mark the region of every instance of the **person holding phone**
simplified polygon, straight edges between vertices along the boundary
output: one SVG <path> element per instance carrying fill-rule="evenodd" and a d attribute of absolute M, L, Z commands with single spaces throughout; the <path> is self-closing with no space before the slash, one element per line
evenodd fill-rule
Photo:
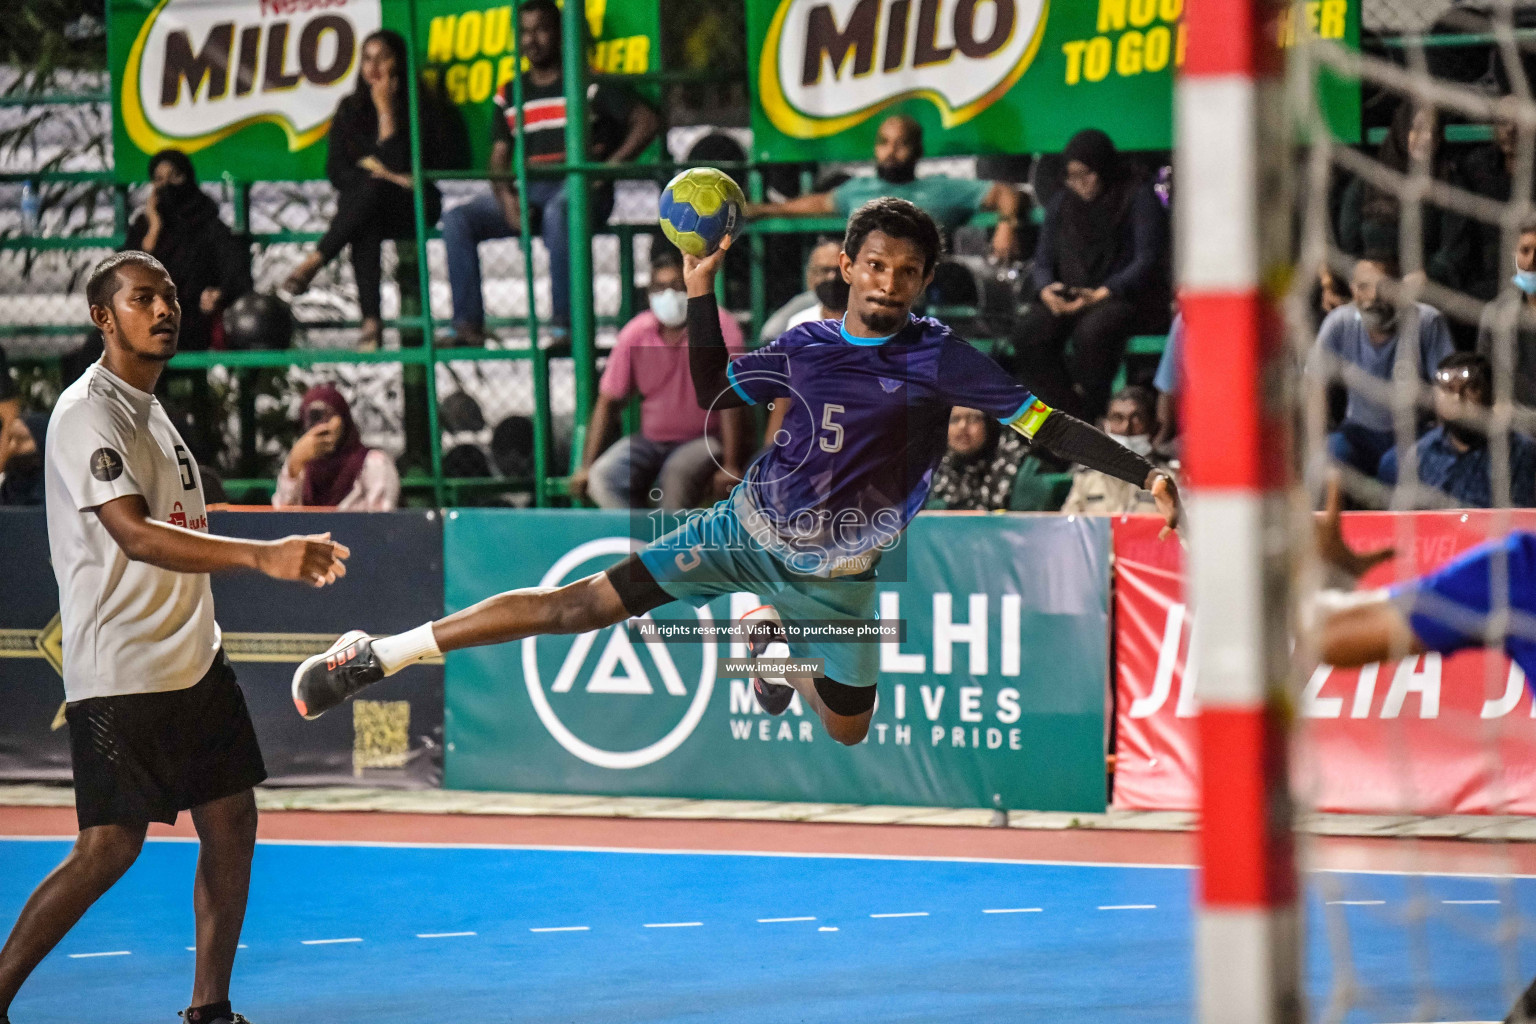
<path fill-rule="evenodd" d="M 1032 282 L 1039 300 L 1019 322 L 1012 333 L 1015 377 L 1028 381 L 1042 400 L 1091 423 L 1104 415 L 1126 343 L 1133 334 L 1166 332 L 1169 319 L 1168 217 L 1150 181 L 1133 171 L 1104 132 L 1087 128 L 1073 136 L 1064 151 L 1065 185 L 1049 202 L 1034 258 Z"/>
<path fill-rule="evenodd" d="M 273 508 L 330 507 L 343 511 L 392 511 L 397 507 L 400 493 L 400 479 L 392 458 L 384 451 L 364 446 L 347 402 L 335 385 L 321 384 L 307 390 L 301 404 L 301 420 L 304 432 L 291 450 L 280 473 L 273 497 Z"/>

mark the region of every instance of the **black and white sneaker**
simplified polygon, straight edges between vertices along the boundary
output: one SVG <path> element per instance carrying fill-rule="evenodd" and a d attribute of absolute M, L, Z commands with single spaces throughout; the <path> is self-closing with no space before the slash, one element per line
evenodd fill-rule
<path fill-rule="evenodd" d="M 372 639 L 366 632 L 355 630 L 342 635 L 326 652 L 307 658 L 295 672 L 292 685 L 292 695 L 295 706 L 304 718 L 312 720 L 368 686 L 384 678 L 383 668 L 372 650 Z"/>
<path fill-rule="evenodd" d="M 770 605 L 763 605 L 748 612 L 740 619 L 746 627 L 749 656 L 753 658 L 789 658 L 787 638 L 776 610 Z M 755 698 L 762 710 L 772 716 L 782 715 L 794 699 L 794 688 L 781 681 L 773 681 L 760 677 L 753 677 L 751 681 Z"/>

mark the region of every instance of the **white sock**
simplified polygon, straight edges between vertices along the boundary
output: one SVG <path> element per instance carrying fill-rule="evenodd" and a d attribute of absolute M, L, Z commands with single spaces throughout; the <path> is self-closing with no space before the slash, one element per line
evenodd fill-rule
<path fill-rule="evenodd" d="M 372 650 L 378 658 L 386 676 L 391 675 L 412 664 L 441 655 L 430 622 L 402 633 L 375 639 L 372 643 Z"/>

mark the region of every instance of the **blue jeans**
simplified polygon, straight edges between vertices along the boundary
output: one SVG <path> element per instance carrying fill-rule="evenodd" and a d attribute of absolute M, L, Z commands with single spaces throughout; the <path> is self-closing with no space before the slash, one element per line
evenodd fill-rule
<path fill-rule="evenodd" d="M 696 508 L 713 478 L 720 449 L 718 439 L 701 437 L 685 442 L 658 442 L 633 434 L 621 438 L 594 461 L 589 471 L 588 486 L 590 497 L 599 507 L 607 509 L 643 508 L 650 507 L 650 492 L 653 482 L 660 493 L 656 505 L 669 511 Z"/>
<path fill-rule="evenodd" d="M 508 224 L 495 193 L 488 193 L 448 211 L 442 218 L 442 233 L 446 250 L 455 323 L 479 330 L 484 326 L 485 317 L 478 243 L 518 235 L 518 231 Z M 524 221 L 539 231 L 549 255 L 552 308 L 555 320 L 570 319 L 570 244 L 565 183 L 561 180 L 529 181 L 527 201 L 520 205 Z M 612 206 L 612 189 L 593 189 L 592 224 L 605 223 Z"/>
<path fill-rule="evenodd" d="M 1328 435 L 1328 453 L 1335 461 L 1345 464 L 1368 476 L 1376 477 L 1383 456 L 1394 448 L 1395 434 L 1391 431 L 1380 431 L 1368 428 L 1356 423 L 1345 421 L 1338 430 Z"/>

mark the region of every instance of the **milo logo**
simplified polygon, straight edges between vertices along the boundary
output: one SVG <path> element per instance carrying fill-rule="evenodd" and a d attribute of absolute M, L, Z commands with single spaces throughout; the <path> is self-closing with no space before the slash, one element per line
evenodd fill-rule
<path fill-rule="evenodd" d="M 934 103 L 946 128 L 969 121 L 1009 91 L 1032 62 L 1042 38 L 1049 0 L 781 0 L 769 26 L 759 64 L 759 87 L 763 108 L 776 128 L 788 136 L 810 139 L 833 135 L 866 120 L 901 100 L 920 97 Z"/>
<path fill-rule="evenodd" d="M 143 24 L 129 52 L 121 85 L 120 102 L 124 127 L 135 144 L 146 153 L 172 146 L 192 154 L 249 125 L 266 120 L 283 128 L 290 152 L 309 146 L 323 137 L 337 103 L 352 88 L 363 38 L 381 26 L 380 0 L 249 0 L 212 4 L 202 0 L 162 0 Z"/>

